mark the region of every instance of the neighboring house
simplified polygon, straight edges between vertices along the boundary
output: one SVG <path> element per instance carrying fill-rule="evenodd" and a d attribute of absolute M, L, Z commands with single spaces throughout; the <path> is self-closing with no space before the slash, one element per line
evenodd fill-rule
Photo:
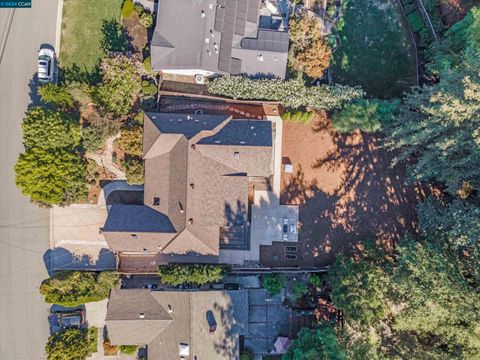
<path fill-rule="evenodd" d="M 273 150 L 274 128 L 270 120 L 235 120 L 225 115 L 202 115 L 167 113 L 148 113 L 144 120 L 144 138 L 143 142 L 145 167 L 144 205 L 111 205 L 102 232 L 109 246 L 116 253 L 118 269 L 125 272 L 154 272 L 159 264 L 176 262 L 199 263 L 217 263 L 220 249 L 239 250 L 250 250 L 250 213 L 254 190 L 264 190 L 269 189 L 273 172 Z"/>
<path fill-rule="evenodd" d="M 148 359 L 155 359 L 176 360 L 180 359 L 189 360 L 239 359 L 240 353 L 240 337 L 248 333 L 249 307 L 247 290 L 225 291 L 154 291 L 139 289 L 116 289 L 111 291 L 106 318 L 106 326 L 110 342 L 115 345 L 147 345 Z"/>
<path fill-rule="evenodd" d="M 159 0 L 156 25 L 151 44 L 151 53 L 152 69 L 166 73 L 188 75 L 201 75 L 197 81 L 201 82 L 202 76 L 209 76 L 221 74 L 272 74 L 281 78 L 285 78 L 289 43 L 288 33 L 283 18 L 273 0 Z"/>

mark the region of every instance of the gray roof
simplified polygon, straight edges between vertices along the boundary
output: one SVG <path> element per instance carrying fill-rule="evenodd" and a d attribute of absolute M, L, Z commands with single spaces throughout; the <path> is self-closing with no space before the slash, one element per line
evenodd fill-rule
<path fill-rule="evenodd" d="M 157 21 L 151 45 L 152 68 L 156 70 L 204 70 L 218 73 L 247 74 L 270 73 L 283 78 L 286 70 L 288 47 L 288 32 L 271 29 L 259 29 L 259 18 L 260 0 L 160 0 L 157 17 Z M 263 19 L 262 24 L 272 24 L 276 22 Z M 263 61 L 259 61 L 258 56 L 263 54 Z M 240 50 L 250 50 L 244 54 Z M 255 54 L 249 55 L 253 50 Z M 271 56 L 264 55 L 269 52 Z"/>
<path fill-rule="evenodd" d="M 112 290 L 108 307 L 106 320 L 108 333 L 112 344 L 144 344 L 148 345 L 148 357 L 154 359 L 179 359 L 179 344 L 188 344 L 190 354 L 185 359 L 218 359 L 222 358 L 239 359 L 239 336 L 248 334 L 248 290 L 224 291 L 155 291 L 135 289 Z M 211 334 L 210 329 L 211 324 L 216 324 L 216 331 Z M 143 319 L 138 318 L 141 311 L 145 314 Z M 147 342 L 138 343 L 139 339 Z"/>
<path fill-rule="evenodd" d="M 103 232 L 111 248 L 117 251 L 149 251 L 162 253 L 166 258 L 186 260 L 200 256 L 207 262 L 219 255 L 220 229 L 226 226 L 247 226 L 249 177 L 271 177 L 273 167 L 272 146 L 272 123 L 267 120 L 234 120 L 224 116 L 148 113 L 144 122 L 144 151 L 145 167 L 144 206 L 135 207 L 126 205 L 110 214 Z M 137 234 L 134 240 L 127 231 Z M 117 219 L 113 219 L 117 214 L 122 215 Z M 149 230 L 145 234 L 142 229 Z M 145 225 L 143 217 L 147 220 Z"/>

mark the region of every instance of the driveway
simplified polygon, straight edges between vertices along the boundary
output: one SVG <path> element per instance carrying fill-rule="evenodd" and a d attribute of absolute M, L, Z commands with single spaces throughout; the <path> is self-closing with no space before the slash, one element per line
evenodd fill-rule
<path fill-rule="evenodd" d="M 55 44 L 58 0 L 34 0 L 32 9 L 16 9 L 11 22 L 11 26 L 5 26 L 10 9 L 0 9 L 0 47 L 5 44 L 3 55 L 0 64 L 0 243 L 0 355 L 1 359 L 19 359 L 32 360 L 44 358 L 44 347 L 49 334 L 48 318 L 48 307 L 44 302 L 38 291 L 41 281 L 48 276 L 42 257 L 49 246 L 49 210 L 36 208 L 19 192 L 14 183 L 13 168 L 19 153 L 23 150 L 20 124 L 25 111 L 31 102 L 29 94 L 32 89 L 29 84 L 36 70 L 37 52 L 42 43 Z M 9 28 L 8 38 L 6 32 Z"/>

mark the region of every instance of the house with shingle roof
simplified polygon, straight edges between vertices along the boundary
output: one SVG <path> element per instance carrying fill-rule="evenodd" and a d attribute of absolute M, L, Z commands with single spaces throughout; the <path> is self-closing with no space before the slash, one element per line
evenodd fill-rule
<path fill-rule="evenodd" d="M 115 345 L 147 345 L 148 358 L 169 360 L 178 359 L 190 360 L 213 359 L 239 359 L 240 354 L 240 337 L 248 333 L 249 309 L 248 290 L 184 291 L 153 291 L 141 289 L 113 289 L 110 295 L 106 318 L 106 326 L 110 342 Z"/>
<path fill-rule="evenodd" d="M 159 0 L 156 24 L 151 43 L 151 65 L 154 70 L 174 74 L 211 76 L 221 74 L 270 74 L 284 79 L 286 72 L 289 42 L 288 33 L 283 16 L 274 0 Z"/>
<path fill-rule="evenodd" d="M 144 205 L 111 205 L 102 232 L 109 246 L 116 253 L 118 269 L 127 272 L 155 272 L 158 265 L 169 263 L 217 263 L 222 249 L 246 251 L 250 249 L 250 210 L 254 189 L 269 189 L 273 172 L 273 152 L 275 127 L 270 120 L 248 120 L 234 119 L 226 115 L 202 115 L 167 113 L 146 113 L 144 123 L 143 149 L 145 165 Z"/>

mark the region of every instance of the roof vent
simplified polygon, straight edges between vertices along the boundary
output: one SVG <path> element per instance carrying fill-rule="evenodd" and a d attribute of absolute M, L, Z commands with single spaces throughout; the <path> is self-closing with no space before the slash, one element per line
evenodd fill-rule
<path fill-rule="evenodd" d="M 246 142 L 244 141 L 240 141 L 241 146 L 242 145 L 246 144 Z"/>
<path fill-rule="evenodd" d="M 187 115 L 187 120 L 191 120 L 194 118 L 190 115 Z"/>
<path fill-rule="evenodd" d="M 213 141 L 217 144 L 221 144 L 221 142 L 222 141 L 218 140 Z"/>
<path fill-rule="evenodd" d="M 234 156 L 235 158 L 239 158 L 240 156 L 239 152 L 234 152 Z"/>
<path fill-rule="evenodd" d="M 182 122 L 182 119 L 180 118 L 177 119 L 178 122 Z"/>
<path fill-rule="evenodd" d="M 193 218 L 191 218 L 188 220 L 189 224 L 193 224 Z"/>
<path fill-rule="evenodd" d="M 178 205 L 179 203 L 180 213 L 184 213 L 184 209 L 182 204 L 179 200 Z"/>
<path fill-rule="evenodd" d="M 195 150 L 196 148 L 195 144 L 192 144 L 191 147 L 192 150 Z"/>
<path fill-rule="evenodd" d="M 159 206 L 160 204 L 160 198 L 158 197 L 154 197 L 153 200 L 153 205 L 155 206 Z"/>
<path fill-rule="evenodd" d="M 257 56 L 257 60 L 260 61 L 264 61 L 264 58 L 262 54 L 258 54 Z"/>
<path fill-rule="evenodd" d="M 249 129 L 252 129 L 253 131 L 254 127 L 253 125 L 249 127 L 251 128 Z"/>
<path fill-rule="evenodd" d="M 212 38 L 216 36 L 215 35 L 212 29 L 210 29 L 210 35 Z"/>
<path fill-rule="evenodd" d="M 139 315 L 140 320 L 141 319 L 144 319 L 145 317 L 145 315 L 142 311 Z"/>
<path fill-rule="evenodd" d="M 173 313 L 174 312 L 172 306 L 169 304 L 167 305 L 168 309 L 168 313 Z"/>
<path fill-rule="evenodd" d="M 213 8 L 213 3 L 209 3 L 209 9 L 212 10 Z"/>
<path fill-rule="evenodd" d="M 201 10 L 201 17 L 204 18 L 205 18 L 206 15 L 204 10 Z"/>
<path fill-rule="evenodd" d="M 194 183 L 190 183 L 190 185 L 189 185 L 191 189 L 194 189 Z"/>
<path fill-rule="evenodd" d="M 184 356 L 189 356 L 189 345 L 184 343 L 180 343 L 179 346 L 179 356 L 183 357 Z"/>
<path fill-rule="evenodd" d="M 207 36 L 205 39 L 205 43 L 207 43 L 207 45 L 210 41 L 210 40 Z"/>
<path fill-rule="evenodd" d="M 207 49 L 207 55 L 210 56 L 211 56 L 211 50 L 209 49 Z"/>
<path fill-rule="evenodd" d="M 135 240 L 137 239 L 137 234 L 131 234 L 131 238 Z"/>

